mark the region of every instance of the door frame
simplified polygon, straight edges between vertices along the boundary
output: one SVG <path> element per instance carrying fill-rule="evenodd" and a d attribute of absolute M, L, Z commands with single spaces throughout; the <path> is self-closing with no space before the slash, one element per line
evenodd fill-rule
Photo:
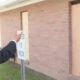
<path fill-rule="evenodd" d="M 80 4 L 80 1 L 69 1 L 68 5 L 69 3 L 68 7 L 69 5 L 69 74 L 72 74 L 72 53 L 73 55 L 72 50 L 72 5 L 79 4 Z"/>

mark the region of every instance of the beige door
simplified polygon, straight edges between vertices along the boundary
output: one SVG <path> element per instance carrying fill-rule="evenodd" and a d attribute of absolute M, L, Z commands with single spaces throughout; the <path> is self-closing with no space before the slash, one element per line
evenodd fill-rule
<path fill-rule="evenodd" d="M 25 57 L 28 62 L 29 60 L 29 38 L 28 25 L 28 12 L 23 12 L 22 15 L 22 27 L 24 35 L 25 35 L 26 41 L 25 53 Z"/>
<path fill-rule="evenodd" d="M 72 5 L 72 72 L 75 76 L 76 75 L 80 76 L 80 4 L 74 4 L 76 5 Z"/>

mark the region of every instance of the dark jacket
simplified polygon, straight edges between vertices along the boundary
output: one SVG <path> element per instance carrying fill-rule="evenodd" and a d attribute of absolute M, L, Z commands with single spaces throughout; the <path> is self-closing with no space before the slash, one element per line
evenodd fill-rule
<path fill-rule="evenodd" d="M 11 58 L 15 56 L 16 50 L 16 43 L 14 41 L 10 41 L 12 42 L 9 42 L 7 46 L 5 46 L 2 50 L 1 48 L 0 55 L 0 64 L 5 62 L 9 60 Z"/>

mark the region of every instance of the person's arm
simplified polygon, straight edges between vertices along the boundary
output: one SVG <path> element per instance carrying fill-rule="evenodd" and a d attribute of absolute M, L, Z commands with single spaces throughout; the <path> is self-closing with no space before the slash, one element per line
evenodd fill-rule
<path fill-rule="evenodd" d="M 0 64 L 5 62 L 9 60 L 10 58 L 15 57 L 16 49 L 16 43 L 14 41 L 10 41 L 7 46 L 4 47 L 0 52 Z"/>
<path fill-rule="evenodd" d="M 16 50 L 16 44 L 20 39 L 20 34 L 16 34 L 18 35 L 15 35 L 14 41 L 10 41 L 0 52 L 0 64 L 5 62 L 9 60 L 11 58 L 15 58 Z"/>

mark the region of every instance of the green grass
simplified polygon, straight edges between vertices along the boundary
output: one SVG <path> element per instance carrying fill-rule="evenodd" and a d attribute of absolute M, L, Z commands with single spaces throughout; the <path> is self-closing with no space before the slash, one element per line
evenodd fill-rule
<path fill-rule="evenodd" d="M 18 65 L 7 62 L 8 63 L 0 64 L 0 80 L 21 80 L 21 75 L 20 66 Z M 26 80 L 56 80 L 54 79 L 53 79 L 47 76 L 35 71 L 28 68 L 26 70 Z"/>

